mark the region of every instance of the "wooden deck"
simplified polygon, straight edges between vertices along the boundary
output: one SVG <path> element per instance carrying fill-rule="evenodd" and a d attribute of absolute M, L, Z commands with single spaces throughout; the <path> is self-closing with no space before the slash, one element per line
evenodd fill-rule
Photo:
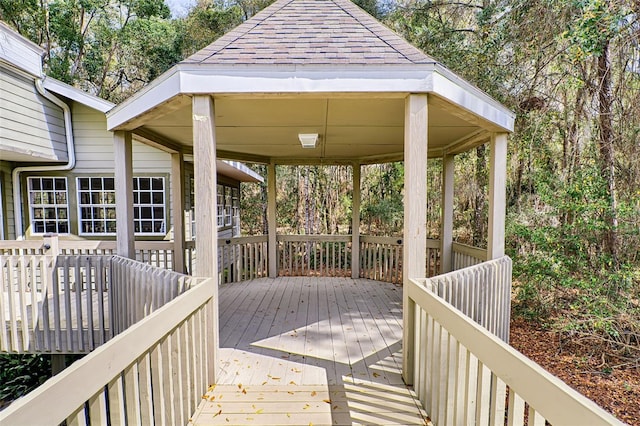
<path fill-rule="evenodd" d="M 401 378 L 402 289 L 392 284 L 363 279 L 299 277 L 285 277 L 276 279 L 260 279 L 227 285 L 220 288 L 220 358 L 217 385 L 208 391 L 190 423 L 199 425 L 222 424 L 298 425 L 397 424 L 427 424 L 428 419 L 413 391 L 405 386 Z"/>

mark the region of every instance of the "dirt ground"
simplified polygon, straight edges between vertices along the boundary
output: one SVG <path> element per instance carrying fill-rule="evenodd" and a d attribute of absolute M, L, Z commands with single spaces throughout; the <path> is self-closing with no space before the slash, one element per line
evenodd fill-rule
<path fill-rule="evenodd" d="M 512 321 L 511 329 L 510 344 L 524 354 L 611 413 L 621 420 L 631 425 L 640 425 L 640 368 L 607 370 L 603 368 L 601 360 L 587 357 L 580 354 L 570 353 L 560 347 L 559 340 L 556 332 L 541 329 L 537 326 L 520 319 Z"/>

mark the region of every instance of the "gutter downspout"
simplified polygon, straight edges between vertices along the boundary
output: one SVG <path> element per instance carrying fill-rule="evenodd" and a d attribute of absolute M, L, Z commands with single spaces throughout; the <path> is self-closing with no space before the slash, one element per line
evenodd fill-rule
<path fill-rule="evenodd" d="M 27 166 L 14 168 L 12 173 L 14 214 L 14 222 L 16 238 L 18 240 L 24 239 L 21 196 L 21 186 L 20 175 L 22 172 L 49 171 L 67 171 L 73 169 L 76 163 L 75 150 L 70 107 L 64 102 L 52 94 L 46 91 L 42 85 L 43 78 L 36 78 L 35 82 L 35 86 L 39 94 L 59 107 L 63 110 L 68 159 L 66 164 L 42 166 Z"/>

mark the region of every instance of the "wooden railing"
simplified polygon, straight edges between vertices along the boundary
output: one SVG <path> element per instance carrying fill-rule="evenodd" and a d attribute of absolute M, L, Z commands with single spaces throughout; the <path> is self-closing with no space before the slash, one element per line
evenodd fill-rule
<path fill-rule="evenodd" d="M 404 354 L 414 361 L 411 365 L 414 389 L 434 424 L 441 425 L 475 424 L 480 425 L 506 424 L 510 425 L 579 424 L 593 424 L 622 425 L 619 421 L 586 398 L 521 354 L 434 292 L 448 277 L 460 273 L 456 271 L 445 275 L 442 281 L 435 282 L 430 279 L 410 280 L 406 289 L 409 297 L 409 317 L 415 319 L 409 327 L 414 333 Z M 498 268 L 505 258 L 491 262 Z M 493 277 L 499 279 L 503 274 L 498 274 Z M 473 268 L 483 268 L 482 264 Z"/>
<path fill-rule="evenodd" d="M 269 276 L 268 275 L 268 252 L 267 247 L 268 235 L 239 237 L 218 240 L 219 282 L 222 284 L 236 282 Z"/>
<path fill-rule="evenodd" d="M 208 279 L 162 307 L 46 382 L 34 391 L 14 402 L 0 413 L 0 424 L 13 425 L 59 424 L 66 420 L 69 425 L 143 424 L 185 425 L 209 386 L 214 383 L 215 355 L 215 331 L 218 327 L 213 295 L 216 284 Z"/>
<path fill-rule="evenodd" d="M 477 265 L 430 278 L 417 280 L 443 299 L 451 304 L 470 318 L 503 340 L 508 343 L 509 339 L 512 263 L 510 257 L 504 257 L 496 260 L 481 263 Z"/>
<path fill-rule="evenodd" d="M 49 256 L 0 256 L 0 287 L 2 291 L 0 309 L 4 322 L 0 327 L 0 351 L 18 353 L 87 353 L 104 343 L 118 333 L 185 291 L 198 279 L 116 256 L 85 256 L 71 255 Z"/>
<path fill-rule="evenodd" d="M 454 242 L 452 246 L 452 270 L 458 270 L 487 261 L 487 250 L 467 245 L 460 243 Z"/>
<path fill-rule="evenodd" d="M 364 235 L 360 237 L 360 277 L 370 279 L 398 284 L 402 284 L 402 244 L 403 242 L 401 237 L 389 237 L 367 236 Z M 427 244 L 426 268 L 427 276 L 433 276 L 439 274 L 440 262 L 440 240 L 428 239 Z"/>
<path fill-rule="evenodd" d="M 278 267 L 280 275 L 293 276 L 305 276 L 309 275 L 328 276 L 350 276 L 351 266 L 351 235 L 278 235 Z"/>
<path fill-rule="evenodd" d="M 0 255 L 42 255 L 46 254 L 83 255 L 116 255 L 116 241 L 67 240 L 54 237 L 40 240 L 0 241 Z M 136 260 L 165 269 L 173 269 L 174 245 L 173 241 L 135 241 Z M 185 259 L 187 271 L 191 271 L 193 266 L 193 246 L 192 242 L 185 242 Z"/>

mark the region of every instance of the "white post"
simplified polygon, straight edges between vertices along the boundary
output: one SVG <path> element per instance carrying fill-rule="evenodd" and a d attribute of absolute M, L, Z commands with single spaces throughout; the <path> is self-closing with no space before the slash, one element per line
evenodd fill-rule
<path fill-rule="evenodd" d="M 269 278 L 276 278 L 278 273 L 277 268 L 277 229 L 276 206 L 276 168 L 274 163 L 270 163 L 268 166 L 267 183 L 268 201 L 267 210 L 268 232 L 268 251 L 269 273 Z"/>
<path fill-rule="evenodd" d="M 117 226 L 116 230 L 117 250 L 117 254 L 124 257 L 135 259 L 134 213 L 133 210 L 133 174 L 132 151 L 132 136 L 130 132 L 120 131 L 114 131 L 114 155 L 115 167 L 114 171 L 115 175 L 114 181 L 115 185 L 116 207 Z"/>
<path fill-rule="evenodd" d="M 488 238 L 487 260 L 497 259 L 505 255 L 505 226 L 506 204 L 506 174 L 507 152 L 507 133 L 494 133 L 491 138 L 490 145 L 490 166 L 489 189 L 489 215 Z"/>
<path fill-rule="evenodd" d="M 218 302 L 218 258 L 217 235 L 217 209 L 216 144 L 214 102 L 212 97 L 208 95 L 193 95 L 192 102 L 193 137 L 195 196 L 196 201 L 195 212 L 196 234 L 196 271 L 198 276 L 211 277 L 213 282 L 212 295 L 215 301 L 212 313 L 214 324 L 210 331 L 214 351 L 212 359 L 207 360 L 210 364 L 208 382 L 210 384 L 215 383 L 218 356 L 217 351 L 219 347 Z"/>
<path fill-rule="evenodd" d="M 415 304 L 410 301 L 407 292 L 408 280 L 412 278 L 421 278 L 426 276 L 426 240 L 427 236 L 426 215 L 426 195 L 428 140 L 428 99 L 426 94 L 412 94 L 406 98 L 405 105 L 404 162 L 405 166 L 404 187 L 404 236 L 403 259 L 403 277 L 404 283 L 403 302 L 403 378 L 406 384 L 412 385 L 414 377 L 414 360 L 415 356 L 414 339 L 415 329 L 414 325 L 415 311 Z"/>
<path fill-rule="evenodd" d="M 171 196 L 173 228 L 173 242 L 174 242 L 172 263 L 175 272 L 185 273 L 185 261 L 184 256 L 185 252 L 184 211 L 184 162 L 182 153 L 175 153 L 171 155 Z"/>
<path fill-rule="evenodd" d="M 352 210 L 352 237 L 351 262 L 352 278 L 355 279 L 359 278 L 360 272 L 360 230 L 359 232 L 360 224 L 361 185 L 361 165 L 357 162 L 353 167 Z"/>
<path fill-rule="evenodd" d="M 452 271 L 452 265 L 453 221 L 454 189 L 454 178 L 455 164 L 453 155 L 443 155 L 442 175 L 441 226 L 441 242 L 440 259 L 441 273 L 446 273 Z"/>

